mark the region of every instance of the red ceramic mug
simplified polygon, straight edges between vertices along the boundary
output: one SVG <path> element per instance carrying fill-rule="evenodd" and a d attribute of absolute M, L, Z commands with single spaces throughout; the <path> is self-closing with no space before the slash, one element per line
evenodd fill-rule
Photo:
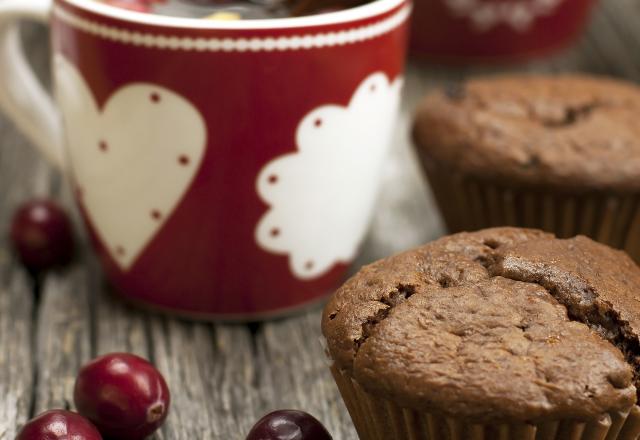
<path fill-rule="evenodd" d="M 227 22 L 159 16 L 123 10 L 89 0 L 5 0 L 0 3 L 0 104 L 37 146 L 69 174 L 81 210 L 108 278 L 127 299 L 197 318 L 249 319 L 282 313 L 318 299 L 332 290 L 341 280 L 364 235 L 374 202 L 381 168 L 394 125 L 401 87 L 410 6 L 406 0 L 379 0 L 353 9 L 307 17 Z M 56 104 L 43 91 L 26 64 L 19 48 L 16 20 L 27 18 L 50 22 Z"/>
<path fill-rule="evenodd" d="M 415 0 L 412 20 L 411 49 L 415 55 L 429 59 L 458 62 L 515 61 L 544 55 L 564 47 L 573 41 L 583 28 L 595 0 Z"/>

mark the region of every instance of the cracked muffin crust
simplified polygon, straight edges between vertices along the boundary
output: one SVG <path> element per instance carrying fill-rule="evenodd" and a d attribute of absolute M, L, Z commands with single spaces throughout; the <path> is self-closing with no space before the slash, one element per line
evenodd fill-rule
<path fill-rule="evenodd" d="M 467 174 L 489 178 L 511 184 L 564 186 L 569 188 L 626 191 L 640 191 L 640 126 L 637 122 L 637 115 L 640 111 L 640 89 L 631 83 L 600 77 L 575 74 L 552 76 L 530 75 L 508 75 L 475 79 L 428 95 L 418 109 L 412 133 L 418 150 L 424 158 Z"/>
<path fill-rule="evenodd" d="M 625 254 L 581 236 L 565 240 L 537 230 L 510 228 L 495 228 L 472 233 L 461 233 L 443 238 L 416 249 L 365 266 L 336 292 L 323 311 L 322 328 L 334 367 L 368 393 L 405 408 L 483 423 L 500 421 L 533 423 L 566 419 L 595 420 L 607 413 L 629 411 L 636 401 L 640 321 L 640 270 Z"/>

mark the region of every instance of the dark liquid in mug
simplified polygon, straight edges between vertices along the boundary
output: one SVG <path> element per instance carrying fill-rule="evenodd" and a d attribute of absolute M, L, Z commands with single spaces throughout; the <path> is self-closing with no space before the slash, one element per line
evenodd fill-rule
<path fill-rule="evenodd" d="M 173 16 L 195 18 L 210 17 L 213 19 L 225 19 L 229 20 L 238 19 L 255 19 L 282 18 L 291 16 L 291 12 L 284 0 L 254 0 L 219 2 L 215 2 L 204 0 L 166 0 L 163 2 L 153 3 L 151 12 L 157 14 Z"/>
<path fill-rule="evenodd" d="M 268 19 L 325 13 L 343 9 L 357 5 L 356 0 L 98 0 L 110 5 L 130 10 L 167 16 L 221 20 Z"/>

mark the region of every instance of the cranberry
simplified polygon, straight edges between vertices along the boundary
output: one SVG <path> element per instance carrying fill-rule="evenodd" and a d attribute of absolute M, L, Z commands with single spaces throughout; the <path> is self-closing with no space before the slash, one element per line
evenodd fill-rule
<path fill-rule="evenodd" d="M 247 436 L 245 440 L 332 440 L 331 436 L 322 424 L 315 418 L 306 412 L 295 410 L 279 410 L 267 414 L 256 423 Z"/>
<path fill-rule="evenodd" d="M 79 414 L 63 410 L 52 410 L 41 414 L 28 422 L 17 435 L 16 440 L 67 440 L 71 439 L 76 440 L 102 440 L 101 435 L 91 422 Z"/>
<path fill-rule="evenodd" d="M 33 271 L 40 271 L 58 265 L 68 263 L 73 255 L 74 243 L 71 224 L 68 217 L 63 209 L 53 202 L 45 199 L 37 199 L 26 203 L 19 207 L 13 218 L 11 230 L 11 239 L 21 261 L 27 268 Z"/>
<path fill-rule="evenodd" d="M 75 383 L 74 398 L 78 411 L 92 421 L 106 438 L 121 440 L 140 440 L 148 436 L 162 424 L 167 416 L 170 403 L 170 394 L 166 383 L 160 372 L 149 362 L 137 356 L 126 353 L 113 353 L 96 358 L 81 368 Z"/>

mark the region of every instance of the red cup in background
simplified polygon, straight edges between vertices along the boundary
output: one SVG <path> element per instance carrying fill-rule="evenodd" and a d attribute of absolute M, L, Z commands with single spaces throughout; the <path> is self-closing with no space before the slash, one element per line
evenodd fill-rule
<path fill-rule="evenodd" d="M 412 54 L 419 58 L 429 60 L 461 63 L 507 61 L 520 61 L 545 55 L 561 49 L 573 42 L 583 29 L 595 0 L 416 0 L 414 6 L 410 44 Z"/>

